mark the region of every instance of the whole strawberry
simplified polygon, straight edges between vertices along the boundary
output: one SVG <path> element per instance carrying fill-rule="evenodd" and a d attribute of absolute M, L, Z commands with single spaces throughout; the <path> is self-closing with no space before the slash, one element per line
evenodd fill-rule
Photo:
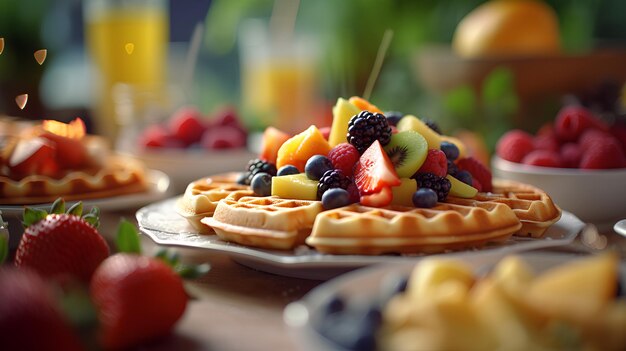
<path fill-rule="evenodd" d="M 88 283 L 93 273 L 98 266 L 109 254 L 109 248 L 105 240 L 97 231 L 95 227 L 97 223 L 97 209 L 81 218 L 83 204 L 77 203 L 65 213 L 65 205 L 62 200 L 58 200 L 53 204 L 52 215 L 44 211 L 26 208 L 24 214 L 24 223 L 26 227 L 16 252 L 15 265 L 22 268 L 31 268 L 45 278 L 71 276 Z"/>
<path fill-rule="evenodd" d="M 19 270 L 12 268 L 0 268 L 0 337 L 2 350 L 12 350 L 33 351 L 37 350 L 60 351 L 66 351 L 83 350 L 78 338 L 73 332 L 61 313 L 49 287 L 45 283 L 41 277 L 29 270 Z"/>
<path fill-rule="evenodd" d="M 187 296 L 184 290 L 182 280 L 170 266 L 160 259 L 132 254 L 120 253 L 107 258 L 94 273 L 90 286 L 92 300 L 98 311 L 98 318 L 100 323 L 99 336 L 100 345 L 105 349 L 119 349 L 139 345 L 145 342 L 168 333 L 184 312 L 187 302 Z"/>

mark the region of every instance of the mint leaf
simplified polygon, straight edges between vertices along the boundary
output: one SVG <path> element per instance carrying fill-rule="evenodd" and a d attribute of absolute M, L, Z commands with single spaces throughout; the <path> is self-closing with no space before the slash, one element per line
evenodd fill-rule
<path fill-rule="evenodd" d="M 58 214 L 65 213 L 65 201 L 62 199 L 64 198 L 58 197 L 54 202 L 51 207 L 50 213 L 54 214 Z"/>
<path fill-rule="evenodd" d="M 25 228 L 40 221 L 44 219 L 48 214 L 45 210 L 34 208 L 27 207 L 24 209 L 23 220 L 23 225 Z"/>
<path fill-rule="evenodd" d="M 116 243 L 118 251 L 128 253 L 132 253 L 141 254 L 141 248 L 139 236 L 138 232 L 135 226 L 130 222 L 124 219 L 122 219 L 119 224 L 117 232 Z"/>

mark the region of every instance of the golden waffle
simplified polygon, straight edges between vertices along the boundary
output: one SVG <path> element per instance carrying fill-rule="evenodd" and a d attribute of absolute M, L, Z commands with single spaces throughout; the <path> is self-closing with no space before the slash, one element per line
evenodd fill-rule
<path fill-rule="evenodd" d="M 477 203 L 471 206 L 440 203 L 436 206 L 428 209 L 397 206 L 382 208 L 367 207 L 356 204 L 324 212 L 317 217 L 310 237 L 305 240 L 307 244 L 316 248 L 319 252 L 335 254 L 365 254 L 372 255 L 388 253 L 434 253 L 452 250 L 480 247 L 489 242 L 497 242 L 506 240 L 522 226 L 519 220 L 508 206 L 497 203 Z"/>
<path fill-rule="evenodd" d="M 226 198 L 230 194 L 237 191 L 243 191 L 245 194 L 252 195 L 249 186 L 236 184 L 236 181 L 238 173 L 226 173 L 228 174 L 217 175 L 197 180 L 188 185 L 184 194 L 177 202 L 176 209 L 178 213 L 182 216 L 197 230 L 203 234 L 211 233 L 212 229 L 201 222 L 202 218 L 212 216 L 219 200 Z"/>
<path fill-rule="evenodd" d="M 145 191 L 147 186 L 144 168 L 138 161 L 119 156 L 110 156 L 102 166 L 91 169 L 69 171 L 62 177 L 58 179 L 40 175 L 31 175 L 16 181 L 6 176 L 0 176 L 0 204 L 7 205 L 23 205 L 53 202 L 57 197 L 63 197 L 66 201 L 83 200 L 115 196 Z"/>
<path fill-rule="evenodd" d="M 554 203 L 549 195 L 541 189 L 527 184 L 507 180 L 497 179 L 493 179 L 493 191 L 488 193 L 481 192 L 471 199 L 465 199 L 453 197 L 448 197 L 445 202 L 464 205 L 471 205 L 480 203 L 491 202 L 503 203 L 510 207 L 522 223 L 522 227 L 514 234 L 518 236 L 529 236 L 537 238 L 543 236 L 548 227 L 559 220 L 561 215 L 561 210 Z"/>
<path fill-rule="evenodd" d="M 245 196 L 241 193 L 234 193 L 219 202 L 212 217 L 205 217 L 201 222 L 212 227 L 218 236 L 223 240 L 234 242 L 244 245 L 270 249 L 288 250 L 304 243 L 304 239 L 310 234 L 316 216 L 323 210 L 321 202 L 315 201 L 284 199 L 275 196 L 263 197 Z"/>

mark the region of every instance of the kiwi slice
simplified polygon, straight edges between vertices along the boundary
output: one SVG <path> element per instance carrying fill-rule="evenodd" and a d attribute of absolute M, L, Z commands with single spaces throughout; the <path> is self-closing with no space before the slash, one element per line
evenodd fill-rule
<path fill-rule="evenodd" d="M 406 130 L 392 135 L 389 143 L 384 148 L 395 168 L 397 175 L 402 178 L 408 178 L 414 175 L 424 162 L 428 152 L 428 145 L 426 139 L 418 132 L 411 130 Z"/>

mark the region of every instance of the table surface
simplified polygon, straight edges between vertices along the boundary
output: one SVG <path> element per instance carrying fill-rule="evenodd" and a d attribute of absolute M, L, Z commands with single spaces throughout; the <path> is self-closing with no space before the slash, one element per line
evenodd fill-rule
<path fill-rule="evenodd" d="M 147 350 L 298 350 L 297 340 L 291 337 L 282 317 L 284 308 L 291 302 L 299 300 L 309 291 L 324 282 L 321 281 L 291 278 L 258 271 L 241 265 L 232 260 L 225 254 L 202 249 L 170 247 L 180 253 L 183 261 L 189 263 L 198 263 L 209 262 L 212 267 L 209 273 L 200 279 L 186 283 L 187 290 L 192 298 L 183 317 L 172 335 L 149 346 Z M 598 235 L 592 230 L 583 230 L 573 245 L 556 250 L 574 253 L 599 251 L 611 249 L 619 251 L 621 259 L 626 261 L 626 238 L 616 234 L 611 230 L 605 230 L 603 235 Z M 123 213 L 103 213 L 101 219 L 101 232 L 111 241 L 120 217 L 134 218 L 134 212 Z M 146 253 L 154 252 L 161 248 L 144 235 L 141 240 Z"/>

